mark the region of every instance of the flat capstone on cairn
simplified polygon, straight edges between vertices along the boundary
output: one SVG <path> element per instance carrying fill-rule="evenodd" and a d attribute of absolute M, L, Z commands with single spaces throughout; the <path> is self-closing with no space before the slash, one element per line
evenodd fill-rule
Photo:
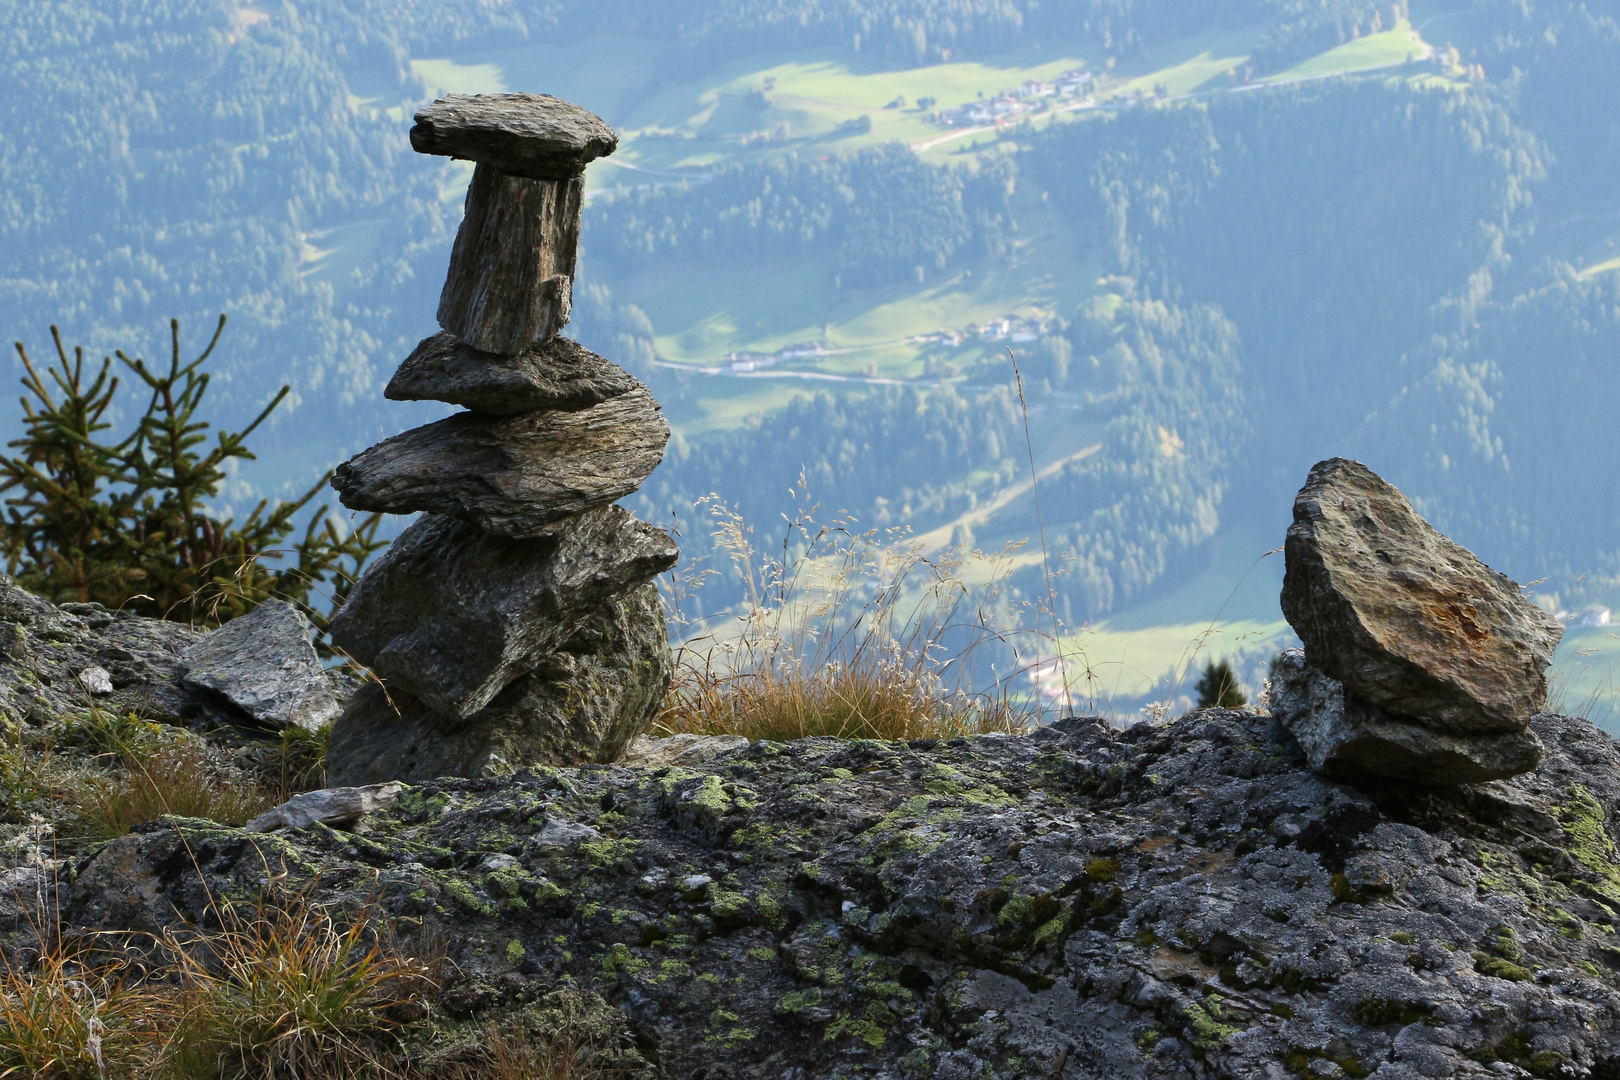
<path fill-rule="evenodd" d="M 390 400 L 438 400 L 467 410 L 385 440 L 339 467 L 332 484 L 352 510 L 422 514 L 365 573 L 332 623 L 332 641 L 380 678 L 356 694 L 334 726 L 327 773 L 334 786 L 484 775 L 508 766 L 613 761 L 650 722 L 669 683 L 671 656 L 652 578 L 673 566 L 679 554 L 672 538 L 613 503 L 636 490 L 661 461 L 670 428 L 645 384 L 560 334 L 569 319 L 588 163 L 615 150 L 617 135 L 594 114 L 549 95 L 448 95 L 417 113 L 410 137 L 416 151 L 476 162 L 437 315 L 442 332 L 425 339 L 405 360 L 384 393 Z"/>
<path fill-rule="evenodd" d="M 1526 598 L 1519 586 L 1434 529 L 1398 490 L 1358 462 L 1336 458 L 1314 465 L 1296 500 L 1285 547 L 1286 570 L 1280 606 L 1305 648 L 1286 651 L 1271 667 L 1270 707 L 1301 744 L 1313 769 L 1331 776 L 1368 775 L 1438 787 L 1503 779 L 1535 769 L 1544 750 L 1529 724 L 1547 706 L 1546 672 L 1563 632 L 1558 621 Z"/>

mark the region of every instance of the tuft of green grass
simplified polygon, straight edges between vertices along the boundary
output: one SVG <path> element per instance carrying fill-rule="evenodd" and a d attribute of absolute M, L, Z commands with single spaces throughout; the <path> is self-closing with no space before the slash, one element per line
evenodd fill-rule
<path fill-rule="evenodd" d="M 283 729 L 279 736 L 277 764 L 279 768 L 278 801 L 284 801 L 302 792 L 326 787 L 326 761 L 331 739 L 331 724 L 326 724 L 314 729 L 295 726 Z"/>

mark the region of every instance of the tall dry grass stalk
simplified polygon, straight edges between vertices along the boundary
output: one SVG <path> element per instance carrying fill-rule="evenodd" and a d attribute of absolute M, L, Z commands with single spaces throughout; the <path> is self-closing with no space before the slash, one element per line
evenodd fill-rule
<path fill-rule="evenodd" d="M 659 733 L 738 734 L 751 738 L 784 741 L 811 736 L 904 739 L 1022 730 L 1036 719 L 1039 704 L 1012 695 L 1008 678 L 990 678 L 988 689 L 974 686 L 975 669 L 990 667 L 992 650 L 1007 651 L 1021 610 L 1006 587 L 1015 547 L 989 557 L 964 545 L 930 553 L 904 530 L 859 530 L 847 513 L 819 523 L 802 481 L 794 496 L 800 512 L 786 522 L 780 554 L 763 554 L 753 543 L 753 530 L 737 511 L 711 496 L 700 504 L 711 517 L 719 545 L 744 587 L 744 608 L 715 628 L 689 627 L 677 653 L 674 683 L 654 730 Z M 681 625 L 680 601 L 712 571 L 689 571 L 670 590 L 671 619 Z"/>

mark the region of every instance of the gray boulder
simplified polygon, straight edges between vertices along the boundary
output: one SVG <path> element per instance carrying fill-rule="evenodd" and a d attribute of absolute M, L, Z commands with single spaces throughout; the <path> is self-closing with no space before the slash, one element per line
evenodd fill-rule
<path fill-rule="evenodd" d="M 571 518 L 554 538 L 513 540 L 490 536 L 457 519 L 428 514 L 408 528 L 385 553 L 371 563 L 331 625 L 332 641 L 381 677 L 391 689 L 417 699 L 432 712 L 463 720 L 482 710 L 514 680 L 534 669 L 542 658 L 564 646 L 581 624 L 611 601 L 673 566 L 679 551 L 666 533 L 637 519 L 622 507 L 608 506 Z"/>
<path fill-rule="evenodd" d="M 1356 699 L 1341 684 L 1311 667 L 1301 649 L 1286 650 L 1271 667 L 1270 710 L 1298 741 L 1311 767 L 1326 776 L 1349 777 L 1368 774 L 1433 786 L 1442 786 L 1504 779 L 1532 770 L 1542 758 L 1543 746 L 1531 730 L 1465 734 L 1441 732 L 1405 720 Z"/>
<path fill-rule="evenodd" d="M 242 616 L 203 636 L 183 653 L 187 682 L 221 695 L 263 725 L 316 728 L 333 719 L 342 708 L 333 683 L 311 643 L 313 628 L 301 612 L 283 600 L 267 600 Z"/>
<path fill-rule="evenodd" d="M 391 400 L 434 400 L 459 405 L 479 414 L 514 415 L 543 409 L 579 410 L 645 387 L 631 374 L 568 338 L 556 337 L 540 341 L 515 356 L 481 352 L 445 331 L 424 339 L 400 366 L 386 388 L 384 396 Z"/>
<path fill-rule="evenodd" d="M 1399 491 L 1358 462 L 1335 458 L 1316 464 L 1297 497 L 1286 543 L 1286 574 L 1280 601 L 1283 611 L 1303 643 L 1309 663 L 1367 703 L 1436 730 L 1464 732 L 1521 732 L 1546 704 L 1546 671 L 1563 631 L 1557 622 L 1523 596 L 1519 586 L 1431 527 Z"/>
<path fill-rule="evenodd" d="M 669 684 L 673 661 L 655 587 L 647 583 L 596 611 L 534 671 L 515 680 L 486 707 L 464 720 L 437 713 L 409 695 L 370 683 L 357 694 L 334 727 L 326 765 L 333 784 L 373 784 L 391 780 L 417 782 L 443 776 L 481 776 L 529 764 L 571 765 L 616 761 L 656 715 Z"/>
<path fill-rule="evenodd" d="M 722 1080 L 1329 1080 L 1489 1080 L 1614 1077 L 1620 1069 L 1620 870 L 1611 841 L 1620 822 L 1620 747 L 1585 721 L 1541 714 L 1532 725 L 1548 749 L 1538 768 L 1508 782 L 1435 789 L 1392 783 L 1363 790 L 1314 775 L 1271 715 L 1211 708 L 1164 726 L 1067 719 L 1024 736 L 895 742 L 819 738 L 754 745 L 686 769 L 536 768 L 501 777 L 427 782 L 366 819 L 369 842 L 311 829 L 266 836 L 173 818 L 91 850 L 76 866 L 60 908 L 67 927 L 161 931 L 183 919 L 206 925 L 222 896 L 259 896 L 269 865 L 285 891 L 346 912 L 370 908 L 417 955 L 446 956 L 459 981 L 401 1036 L 412 1047 L 454 1046 L 457 1032 L 517 1031 L 526 1006 L 562 986 L 593 990 L 617 1010 L 663 1078 Z"/>
<path fill-rule="evenodd" d="M 420 511 L 459 517 L 496 536 L 523 539 L 552 534 L 571 516 L 615 501 L 635 491 L 661 461 L 671 428 L 644 387 L 575 411 L 539 411 L 506 418 L 464 413 L 400 434 L 371 447 L 337 469 L 332 483 L 345 507 L 399 514 Z"/>

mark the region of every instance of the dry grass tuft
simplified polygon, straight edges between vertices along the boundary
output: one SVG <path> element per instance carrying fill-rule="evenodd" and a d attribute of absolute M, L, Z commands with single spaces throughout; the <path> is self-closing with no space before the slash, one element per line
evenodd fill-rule
<path fill-rule="evenodd" d="M 783 741 L 812 736 L 898 740 L 1023 730 L 1038 718 L 1038 703 L 1013 698 L 1002 679 L 989 691 L 975 690 L 972 680 L 979 653 L 1010 643 L 1014 616 L 1023 612 L 1005 594 L 1012 550 L 990 557 L 961 546 L 930 554 L 902 531 L 856 531 L 847 515 L 820 525 L 812 505 L 788 523 L 780 557 L 763 557 L 753 548 L 751 529 L 735 511 L 711 498 L 705 501 L 716 525 L 716 536 L 746 590 L 746 611 L 720 630 L 690 634 L 678 650 L 675 678 L 654 733 L 736 734 L 751 738 Z M 700 573 L 677 583 L 670 606 L 672 622 L 683 624 L 679 606 L 683 592 L 702 582 Z"/>
<path fill-rule="evenodd" d="M 484 1032 L 484 1049 L 477 1064 L 457 1064 L 443 1080 L 618 1080 L 627 1075 L 623 1070 L 604 1063 L 605 1052 L 592 1039 L 581 1038 L 578 1032 L 563 1030 L 546 1039 L 533 1039 L 524 1031 L 507 1032 L 492 1027 Z"/>
<path fill-rule="evenodd" d="M 431 987 L 426 965 L 390 946 L 374 932 L 375 913 L 367 910 L 341 924 L 329 910 L 300 897 L 283 907 L 246 909 L 229 903 L 218 906 L 224 929 L 200 933 L 170 931 L 161 943 L 185 1005 L 165 1056 L 172 1076 L 216 1080 L 341 1080 L 398 1075 L 385 1036 L 398 1026 L 389 1011 L 420 999 Z"/>
<path fill-rule="evenodd" d="M 230 825 L 241 825 L 273 805 L 269 792 L 226 762 L 221 754 L 193 735 L 133 717 L 94 709 L 70 724 L 65 739 L 93 751 L 104 768 L 66 777 L 59 795 L 74 809 L 62 832 L 72 842 L 91 843 L 123 836 L 138 824 L 166 815 L 204 818 Z"/>
<path fill-rule="evenodd" d="M 67 944 L 48 949 L 30 969 L 0 971 L 0 1080 L 106 1080 L 122 1076 L 174 1080 L 381 1080 L 410 1077 L 398 1054 L 391 1011 L 420 1001 L 436 990 L 426 966 L 395 948 L 375 932 L 378 914 L 369 908 L 342 922 L 321 906 L 297 896 L 282 907 L 218 905 L 222 929 L 183 928 L 165 933 L 149 966 L 132 964 L 127 950 L 74 952 Z M 91 940 L 122 948 L 130 943 L 115 934 Z"/>
<path fill-rule="evenodd" d="M 126 835 L 135 825 L 166 815 L 203 818 L 229 825 L 240 825 L 269 809 L 272 803 L 266 792 L 242 778 L 220 768 L 201 746 L 182 744 L 160 747 L 146 755 L 124 759 L 123 774 L 86 785 L 82 792 L 84 801 L 69 831 L 73 838 L 90 842 Z"/>
<path fill-rule="evenodd" d="M 690 733 L 710 735 L 739 734 L 755 740 L 787 741 L 820 735 L 849 739 L 907 740 L 1023 730 L 1027 723 L 1017 702 L 941 692 L 933 671 L 912 656 L 877 656 L 845 666 L 834 662 L 809 670 L 797 663 L 718 673 L 704 667 L 679 668 L 655 730 L 660 734 Z"/>
<path fill-rule="evenodd" d="M 60 947 L 39 959 L 33 971 L 20 971 L 8 965 L 0 973 L 0 1078 L 43 1080 L 101 1080 L 142 1075 L 153 1059 L 153 1045 L 161 1036 L 162 996 L 130 984 L 131 970 L 119 960 L 73 955 Z"/>
<path fill-rule="evenodd" d="M 475 1048 L 464 1058 L 443 1064 L 425 1074 L 436 1080 L 650 1080 L 655 1071 L 637 1051 L 621 1014 L 592 992 L 564 986 L 548 994 L 538 1002 L 503 1017 L 499 1026 L 488 1025 L 478 1035 Z"/>

